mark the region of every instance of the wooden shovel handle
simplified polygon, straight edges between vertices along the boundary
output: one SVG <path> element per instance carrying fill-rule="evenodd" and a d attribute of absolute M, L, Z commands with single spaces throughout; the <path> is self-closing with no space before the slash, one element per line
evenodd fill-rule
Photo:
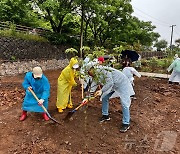
<path fill-rule="evenodd" d="M 82 96 L 82 100 L 84 97 L 84 87 L 82 82 L 81 88 Z"/>
<path fill-rule="evenodd" d="M 31 88 L 28 88 L 28 89 L 32 94 L 37 101 L 38 103 L 39 101 L 39 99 Z M 42 105 L 41 106 L 46 113 L 48 113 L 47 109 Z"/>
<path fill-rule="evenodd" d="M 31 88 L 28 88 L 28 89 L 32 94 L 37 101 L 39 102 L 39 99 Z"/>

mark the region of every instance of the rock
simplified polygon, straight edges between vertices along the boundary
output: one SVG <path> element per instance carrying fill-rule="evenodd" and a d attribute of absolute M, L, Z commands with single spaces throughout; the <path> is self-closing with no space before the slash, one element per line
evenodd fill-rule
<path fill-rule="evenodd" d="M 161 102 L 161 98 L 158 96 L 156 96 L 155 99 L 156 102 Z"/>
<path fill-rule="evenodd" d="M 173 94 L 170 92 L 164 92 L 163 95 L 167 96 L 171 96 Z"/>
<path fill-rule="evenodd" d="M 60 68 L 64 68 L 69 62 L 69 60 L 68 59 L 64 59 L 60 60 L 53 59 L 51 60 L 44 60 L 38 61 L 34 60 L 30 61 L 20 61 L 11 63 L 9 62 L 5 62 L 1 64 L 0 69 L 0 76 L 13 75 L 15 75 L 25 73 L 32 70 L 32 68 L 38 65 L 42 67 L 43 71 L 47 70 L 51 70 Z"/>
<path fill-rule="evenodd" d="M 171 110 L 171 113 L 176 113 L 178 111 L 176 110 Z"/>

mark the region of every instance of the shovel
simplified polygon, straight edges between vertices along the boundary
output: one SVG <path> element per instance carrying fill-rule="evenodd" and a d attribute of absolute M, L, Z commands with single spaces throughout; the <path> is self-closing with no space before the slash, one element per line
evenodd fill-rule
<path fill-rule="evenodd" d="M 69 121 L 69 120 L 76 111 L 80 108 L 85 105 L 91 100 L 98 96 L 97 94 L 96 96 L 88 98 L 85 98 L 81 103 L 81 104 L 74 109 L 68 113 L 64 119 L 64 121 Z"/>
<path fill-rule="evenodd" d="M 45 105 L 41 105 L 41 106 L 50 119 L 56 123 L 60 124 L 61 125 L 58 121 L 51 117 L 51 116 L 47 110 L 44 106 Z M 32 94 L 37 101 L 39 102 L 39 100 L 35 93 L 34 92 L 31 88 L 28 88 L 28 89 Z"/>

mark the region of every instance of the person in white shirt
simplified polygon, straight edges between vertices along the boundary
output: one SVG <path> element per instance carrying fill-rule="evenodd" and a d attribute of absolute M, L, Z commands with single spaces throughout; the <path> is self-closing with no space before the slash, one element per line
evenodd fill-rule
<path fill-rule="evenodd" d="M 125 67 L 123 68 L 122 73 L 126 75 L 127 76 L 129 80 L 132 85 L 133 87 L 134 85 L 134 75 L 140 78 L 141 76 L 141 74 L 133 67 L 131 67 L 131 61 L 126 61 Z"/>

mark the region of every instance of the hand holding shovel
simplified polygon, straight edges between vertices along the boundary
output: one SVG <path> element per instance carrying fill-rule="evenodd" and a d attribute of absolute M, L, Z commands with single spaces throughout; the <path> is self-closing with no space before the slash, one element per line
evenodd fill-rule
<path fill-rule="evenodd" d="M 32 94 L 37 101 L 38 103 L 43 109 L 50 119 L 55 122 L 59 124 L 60 124 L 58 121 L 51 117 L 51 116 L 47 110 L 44 106 L 43 104 L 44 100 L 43 102 L 41 98 L 39 101 L 39 99 L 36 95 L 32 89 L 33 88 L 28 87 L 28 89 Z"/>
<path fill-rule="evenodd" d="M 68 113 L 64 119 L 66 121 L 68 121 L 72 116 L 78 109 L 86 104 L 91 100 L 98 96 L 98 95 L 93 96 L 95 97 L 86 98 L 85 97 L 79 106 L 78 106 L 73 110 Z"/>

